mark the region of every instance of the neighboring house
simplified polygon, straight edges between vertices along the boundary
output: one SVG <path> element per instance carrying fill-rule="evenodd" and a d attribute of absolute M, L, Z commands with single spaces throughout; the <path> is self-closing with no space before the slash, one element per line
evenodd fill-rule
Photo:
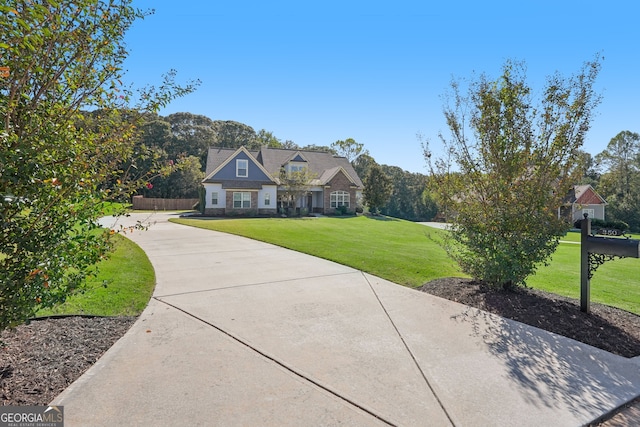
<path fill-rule="evenodd" d="M 211 147 L 208 152 L 206 174 L 202 183 L 205 190 L 204 214 L 217 216 L 232 215 L 272 215 L 278 213 L 279 202 L 284 198 L 285 192 L 280 180 L 281 174 L 306 169 L 312 178 L 302 195 L 295 203 L 296 208 L 306 209 L 310 212 L 329 214 L 333 213 L 341 206 L 345 206 L 350 211 L 354 211 L 362 196 L 363 184 L 347 158 L 334 156 L 330 153 L 324 152 L 270 148 L 264 147 L 259 150 L 247 150 L 244 146 L 237 149 Z"/>
<path fill-rule="evenodd" d="M 569 193 L 565 200 L 564 205 L 558 208 L 558 218 L 567 218 L 571 223 L 584 218 L 584 213 L 588 214 L 589 218 L 605 220 L 605 207 L 608 203 L 596 192 L 591 185 L 576 185 Z"/>

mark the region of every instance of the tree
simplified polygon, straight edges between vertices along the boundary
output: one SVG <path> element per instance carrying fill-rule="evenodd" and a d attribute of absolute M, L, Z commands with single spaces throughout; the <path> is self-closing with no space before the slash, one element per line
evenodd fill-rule
<path fill-rule="evenodd" d="M 204 176 L 199 159 L 194 156 L 185 156 L 173 161 L 171 173 L 161 176 L 149 181 L 151 183 L 138 192 L 146 197 L 167 198 L 198 198 L 198 189 Z"/>
<path fill-rule="evenodd" d="M 373 165 L 377 165 L 377 163 L 373 157 L 367 153 L 368 154 L 363 154 L 356 158 L 352 163 L 355 170 L 359 177 L 365 178 L 368 174 L 370 169 Z"/>
<path fill-rule="evenodd" d="M 297 150 L 301 148 L 294 142 L 295 141 L 290 140 L 287 140 L 283 142 L 281 148 L 286 149 Z"/>
<path fill-rule="evenodd" d="M 433 221 L 438 213 L 438 208 L 437 204 L 433 195 L 429 190 L 426 185 L 421 196 L 421 202 L 418 206 L 417 217 L 419 221 Z"/>
<path fill-rule="evenodd" d="M 622 131 L 610 140 L 605 150 L 596 156 L 596 160 L 599 165 L 606 168 L 612 183 L 611 191 L 621 198 L 628 196 L 631 189 L 631 184 L 635 177 L 640 171 L 640 134 L 627 131 Z"/>
<path fill-rule="evenodd" d="M 144 17 L 143 13 L 131 7 L 129 0 L 106 2 L 95 0 L 36 0 L 28 2 L 9 0 L 0 4 L 0 64 L 10 68 L 9 77 L 0 77 L 0 216 L 1 223 L 0 238 L 0 330 L 23 321 L 42 307 L 52 306 L 80 287 L 94 265 L 109 249 L 109 231 L 98 232 L 97 218 L 103 215 L 104 202 L 125 198 L 149 178 L 128 172 L 121 167 L 135 159 L 138 129 L 145 112 L 154 112 L 175 97 L 190 92 L 196 83 L 181 87 L 175 83 L 175 71 L 166 75 L 162 86 L 142 89 L 135 107 L 129 107 L 134 95 L 120 84 L 122 65 L 127 55 L 123 36 L 135 20 Z"/>
<path fill-rule="evenodd" d="M 609 218 L 626 222 L 632 230 L 640 230 L 640 134 L 624 130 L 612 138 L 604 151 L 596 156 L 596 162 L 607 171 L 602 175 L 598 189 L 608 202 L 607 210 Z"/>
<path fill-rule="evenodd" d="M 221 147 L 238 148 L 244 146 L 249 149 L 256 148 L 260 148 L 255 130 L 251 127 L 245 124 L 233 121 L 225 121 L 217 120 L 213 122 L 215 130 L 216 136 L 214 145 Z"/>
<path fill-rule="evenodd" d="M 422 174 L 408 172 L 394 166 L 383 165 L 379 165 L 386 176 L 391 178 L 392 192 L 386 203 L 380 206 L 380 212 L 385 215 L 416 221 L 428 221 L 434 218 L 437 213 L 437 208 L 436 203 L 430 192 L 427 191 L 427 183 L 428 177 Z M 352 162 L 355 171 L 361 177 L 366 178 L 373 167 L 378 165 L 375 160 L 367 153 L 363 153 Z"/>
<path fill-rule="evenodd" d="M 445 117 L 451 133 L 450 140 L 441 136 L 445 155 L 450 155 L 456 166 L 455 170 L 447 159 L 435 159 L 427 144 L 425 154 L 432 171 L 432 191 L 437 195 L 440 205 L 449 206 L 454 212 L 452 233 L 447 249 L 465 273 L 494 285 L 506 288 L 524 283 L 540 263 L 546 262 L 570 225 L 557 217 L 557 209 L 573 183 L 571 175 L 575 155 L 583 144 L 593 111 L 599 100 L 592 87 L 601 66 L 596 60 L 585 64 L 576 76 L 564 78 L 557 73 L 549 77 L 537 105 L 526 82 L 524 64 L 508 61 L 503 67 L 502 75 L 495 81 L 483 76 L 471 83 L 465 97 L 458 82 L 452 82 L 452 104 L 445 105 Z"/>
<path fill-rule="evenodd" d="M 305 202 L 304 197 L 310 192 L 311 182 L 317 176 L 306 167 L 295 171 L 288 171 L 283 167 L 280 171 L 279 175 L 280 187 L 282 189 L 282 193 L 280 197 L 281 208 L 289 208 L 296 208 L 299 201 Z"/>
<path fill-rule="evenodd" d="M 381 208 L 381 213 L 385 215 L 416 221 L 417 220 L 431 220 L 437 212 L 432 212 L 434 203 L 425 193 L 427 186 L 427 176 L 402 170 L 401 168 L 395 166 L 381 165 L 383 172 L 390 178 L 392 186 L 392 192 L 387 202 Z"/>
<path fill-rule="evenodd" d="M 282 144 L 280 140 L 272 133 L 274 132 L 266 131 L 264 128 L 258 131 L 256 138 L 256 142 L 260 147 L 281 148 Z"/>
<path fill-rule="evenodd" d="M 318 145 L 313 144 L 302 147 L 301 150 L 311 151 L 326 152 L 330 153 L 334 155 L 338 155 L 336 151 L 331 147 L 327 146 L 320 146 Z"/>
<path fill-rule="evenodd" d="M 199 158 L 201 164 L 205 165 L 209 147 L 218 144 L 218 134 L 219 128 L 218 124 L 206 116 L 183 112 L 170 114 L 162 120 L 170 124 L 171 134 L 171 138 L 162 147 L 167 153 L 170 159 L 175 159 L 181 156 L 194 156 Z"/>
<path fill-rule="evenodd" d="M 370 212 L 374 214 L 378 213 L 381 207 L 387 203 L 393 190 L 391 180 L 383 171 L 379 165 L 373 165 L 370 169 L 365 181 L 365 187 L 363 191 L 364 203 L 369 206 Z"/>
<path fill-rule="evenodd" d="M 601 176 L 597 169 L 597 165 L 596 161 L 592 155 L 582 150 L 579 150 L 575 157 L 575 169 L 573 175 L 578 177 L 576 184 L 587 184 L 597 187 Z"/>
<path fill-rule="evenodd" d="M 145 117 L 145 120 L 141 128 L 141 143 L 148 147 L 155 147 L 163 149 L 170 149 L 172 144 L 172 134 L 171 123 L 155 115 L 149 115 L 149 117 Z"/>
<path fill-rule="evenodd" d="M 358 143 L 352 138 L 348 138 L 345 140 L 339 140 L 331 144 L 331 148 L 339 155 L 343 157 L 346 157 L 349 162 L 353 163 L 359 156 L 364 154 L 368 154 L 368 151 L 364 149 L 364 144 Z"/>

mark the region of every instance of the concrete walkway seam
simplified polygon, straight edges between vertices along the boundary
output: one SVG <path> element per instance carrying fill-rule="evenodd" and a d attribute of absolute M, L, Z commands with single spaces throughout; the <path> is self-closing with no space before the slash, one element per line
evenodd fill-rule
<path fill-rule="evenodd" d="M 409 346 L 400 332 L 375 290 L 364 272 L 360 272 L 368 285 L 393 328 L 400 339 L 409 355 L 410 355 L 413 362 L 421 374 L 425 382 L 441 408 L 453 426 L 455 427 L 456 424 L 433 387 Z"/>
<path fill-rule="evenodd" d="M 170 297 L 194 294 L 201 293 L 207 293 L 225 290 L 233 289 L 237 289 L 256 286 L 261 286 L 273 284 L 272 280 L 267 282 L 259 282 L 236 285 L 222 287 L 211 289 L 198 290 L 183 292 L 159 295 L 155 295 L 154 298 L 166 298 Z M 325 274 L 321 275 L 309 276 L 302 278 L 303 279 L 315 279 L 319 278 L 339 276 L 347 274 L 354 274 L 352 273 L 337 273 L 333 274 Z M 294 282 L 300 280 L 302 280 L 298 278 L 293 278 L 289 279 L 283 279 L 279 281 L 279 283 Z"/>
<path fill-rule="evenodd" d="M 356 402 L 349 398 L 344 396 L 318 381 L 286 364 L 275 357 L 264 352 L 248 342 L 237 336 L 208 321 L 201 318 L 159 298 L 162 297 L 152 297 L 157 301 L 181 312 L 186 315 L 207 325 L 213 328 L 252 351 L 256 353 L 282 368 L 286 371 L 312 384 L 339 399 L 346 402 L 392 427 L 398 427 L 398 424 L 389 420 L 363 405 Z"/>

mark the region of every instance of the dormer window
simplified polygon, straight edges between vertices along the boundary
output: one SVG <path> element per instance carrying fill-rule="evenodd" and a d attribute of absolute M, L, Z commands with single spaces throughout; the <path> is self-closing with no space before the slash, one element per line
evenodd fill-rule
<path fill-rule="evenodd" d="M 236 177 L 248 177 L 248 160 L 244 159 L 237 159 L 236 162 Z"/>
<path fill-rule="evenodd" d="M 288 172 L 296 172 L 303 171 L 306 167 L 306 163 L 296 162 L 290 162 L 287 166 Z"/>

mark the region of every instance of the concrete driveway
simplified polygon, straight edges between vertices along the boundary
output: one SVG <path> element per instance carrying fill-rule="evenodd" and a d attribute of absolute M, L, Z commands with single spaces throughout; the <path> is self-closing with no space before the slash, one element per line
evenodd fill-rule
<path fill-rule="evenodd" d="M 65 407 L 65 426 L 159 425 L 245 426 L 388 425 L 425 426 L 583 426 L 640 394 L 640 362 L 636 359 L 626 359 L 550 333 L 404 287 L 339 264 L 245 238 L 168 223 L 169 214 L 133 215 L 125 221 L 151 221 L 150 230 L 127 235 L 144 249 L 155 268 L 157 285 L 151 302 L 132 328 L 86 373 L 52 402 Z"/>

